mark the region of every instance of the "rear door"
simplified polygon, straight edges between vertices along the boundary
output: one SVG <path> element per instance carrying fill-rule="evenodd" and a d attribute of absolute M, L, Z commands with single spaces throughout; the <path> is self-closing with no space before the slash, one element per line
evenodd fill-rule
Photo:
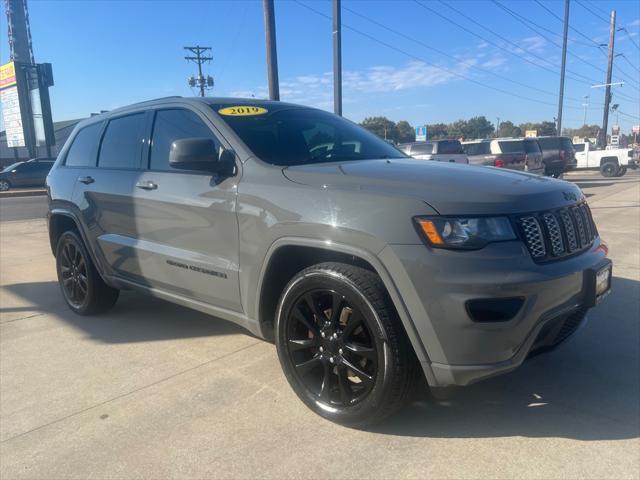
<path fill-rule="evenodd" d="M 151 141 L 144 160 L 149 168 L 139 175 L 134 183 L 135 246 L 139 263 L 138 276 L 151 286 L 223 308 L 241 312 L 238 273 L 238 226 L 236 214 L 236 191 L 239 175 L 223 177 L 212 173 L 173 169 L 169 164 L 169 154 L 172 142 L 184 138 L 212 138 L 217 147 L 230 148 L 205 115 L 197 111 L 181 107 L 156 110 L 151 127 Z"/>
<path fill-rule="evenodd" d="M 97 156 L 97 164 L 79 170 L 74 195 L 74 203 L 78 206 L 105 263 L 112 274 L 129 277 L 139 271 L 137 258 L 131 245 L 136 236 L 132 205 L 132 196 L 133 182 L 140 171 L 143 134 L 147 116 L 147 112 L 134 112 L 109 119 L 102 133 Z"/>

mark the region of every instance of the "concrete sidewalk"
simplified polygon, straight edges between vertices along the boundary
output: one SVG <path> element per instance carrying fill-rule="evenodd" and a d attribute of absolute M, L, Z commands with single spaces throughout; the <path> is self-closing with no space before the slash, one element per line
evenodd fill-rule
<path fill-rule="evenodd" d="M 148 297 L 126 292 L 109 314 L 93 317 L 77 317 L 66 308 L 58 289 L 45 224 L 40 220 L 0 223 L 0 477 L 4 479 L 113 478 L 545 478 L 639 479 L 640 475 L 640 328 L 640 184 L 637 179 L 585 188 L 601 236 L 607 241 L 614 264 L 614 292 L 590 314 L 590 320 L 568 344 L 553 352 L 533 358 L 515 372 L 456 391 L 446 400 L 434 401 L 423 391 L 405 411 L 370 431 L 351 430 L 326 422 L 305 408 L 290 389 L 281 372 L 274 346 L 252 337 L 235 325 Z"/>

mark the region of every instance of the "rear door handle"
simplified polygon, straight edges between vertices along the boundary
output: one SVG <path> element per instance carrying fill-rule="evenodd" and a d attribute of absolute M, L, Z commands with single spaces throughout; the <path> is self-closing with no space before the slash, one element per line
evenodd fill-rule
<path fill-rule="evenodd" d="M 80 182 L 87 185 L 93 183 L 94 183 L 95 180 L 90 176 L 82 176 L 84 177 L 79 177 L 78 180 Z"/>
<path fill-rule="evenodd" d="M 141 189 L 148 190 L 154 190 L 158 188 L 157 184 L 151 181 L 141 181 L 137 183 L 136 182 L 136 187 Z"/>

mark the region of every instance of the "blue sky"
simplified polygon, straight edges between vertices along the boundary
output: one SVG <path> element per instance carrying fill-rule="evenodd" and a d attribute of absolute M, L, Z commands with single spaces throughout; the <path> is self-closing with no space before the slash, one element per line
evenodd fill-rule
<path fill-rule="evenodd" d="M 533 0 L 496 0 L 511 11 L 537 24 L 533 31 L 490 0 L 466 0 L 424 1 L 426 8 L 413 1 L 387 1 L 343 0 L 344 115 L 358 122 L 366 116 L 379 115 L 416 124 L 452 121 L 477 115 L 516 122 L 550 120 L 556 115 L 562 23 L 552 15 L 563 16 L 563 2 L 542 0 L 544 8 Z M 182 46 L 197 44 L 213 47 L 213 62 L 204 69 L 217 81 L 212 95 L 267 96 L 262 1 L 29 1 L 31 27 L 36 61 L 53 63 L 56 86 L 51 90 L 54 120 L 83 117 L 94 111 L 109 109 L 146 99 L 171 95 L 193 96 L 185 80 L 195 72 L 195 66 L 184 60 Z M 590 88 L 590 84 L 605 82 L 606 57 L 596 44 L 608 42 L 607 12 L 616 9 L 619 27 L 627 28 L 616 35 L 616 52 L 625 54 L 615 60 L 614 79 L 626 81 L 624 87 L 614 89 L 614 103 L 620 103 L 620 124 L 624 132 L 640 122 L 640 48 L 640 3 L 636 0 L 571 0 L 571 20 L 570 41 L 567 68 L 572 72 L 565 85 L 564 127 L 577 127 L 583 123 L 583 96 L 590 95 L 586 123 L 601 123 L 604 90 Z M 331 4 L 329 0 L 275 0 L 281 99 L 332 109 L 332 77 Z M 6 16 L 0 16 L 1 62 L 8 60 Z M 488 42 L 436 15 L 435 11 L 485 38 Z M 609 124 L 617 121 L 614 113 Z"/>

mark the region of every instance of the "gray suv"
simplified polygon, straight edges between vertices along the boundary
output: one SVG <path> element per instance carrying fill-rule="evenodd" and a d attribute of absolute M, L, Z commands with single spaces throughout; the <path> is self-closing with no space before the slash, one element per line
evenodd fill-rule
<path fill-rule="evenodd" d="M 261 338 L 275 341 L 282 368 L 295 393 L 315 412 L 333 421 L 357 427 L 374 422 L 399 409 L 423 374 L 430 386 L 463 385 L 517 368 L 530 353 L 555 346 L 575 332 L 586 314 L 610 289 L 611 265 L 581 190 L 570 183 L 525 173 L 447 163 L 417 161 L 349 121 L 324 111 L 285 103 L 243 99 L 169 98 L 138 104 L 86 119 L 75 128 L 48 177 L 49 233 L 62 293 L 71 310 L 82 315 L 102 313 L 115 303 L 120 289 L 134 289 L 237 323 Z"/>

